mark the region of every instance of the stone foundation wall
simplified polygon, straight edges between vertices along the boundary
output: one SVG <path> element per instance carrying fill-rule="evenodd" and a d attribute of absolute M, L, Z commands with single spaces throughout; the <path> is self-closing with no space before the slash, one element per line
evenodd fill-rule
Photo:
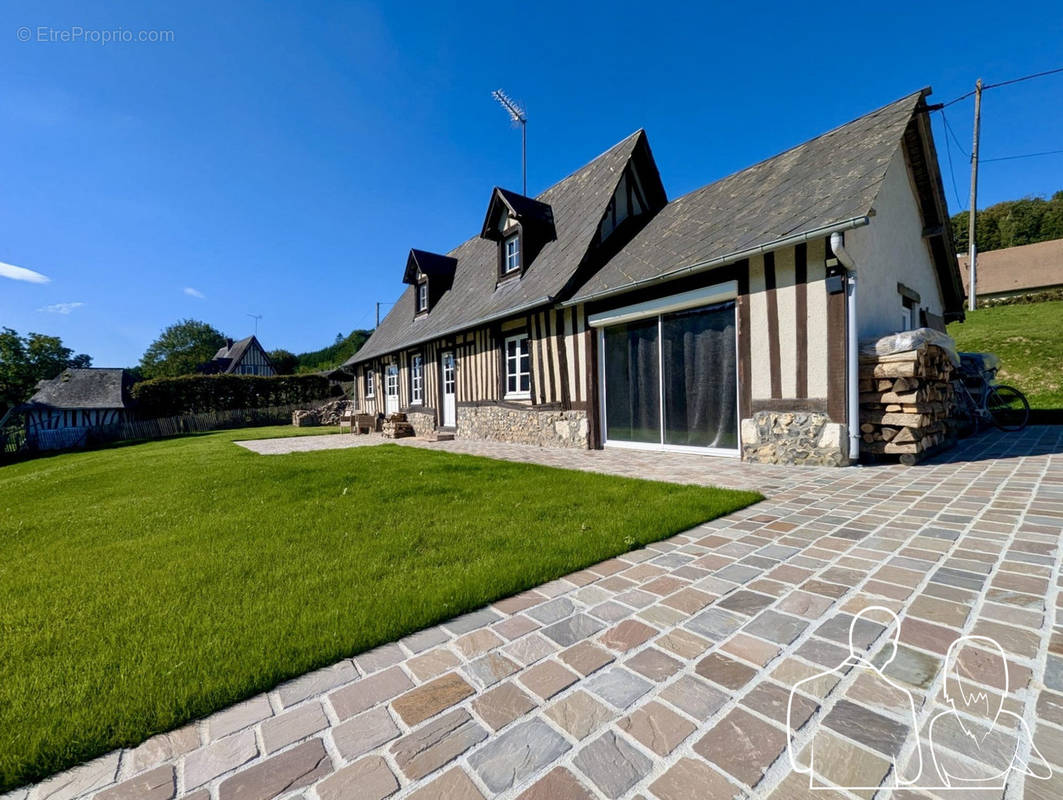
<path fill-rule="evenodd" d="M 533 407 L 523 408 L 485 405 L 461 407 L 457 409 L 457 438 L 480 439 L 552 447 L 588 448 L 588 420 L 586 410 L 538 410 Z"/>
<path fill-rule="evenodd" d="M 435 424 L 436 418 L 434 414 L 415 411 L 406 411 L 407 420 L 414 429 L 414 435 L 421 436 L 431 433 L 435 430 Z"/>
<path fill-rule="evenodd" d="M 832 422 L 827 415 L 817 412 L 784 412 L 762 411 L 742 421 L 742 460 L 750 462 L 791 465 L 845 466 L 849 464 L 848 431 L 844 425 Z"/>

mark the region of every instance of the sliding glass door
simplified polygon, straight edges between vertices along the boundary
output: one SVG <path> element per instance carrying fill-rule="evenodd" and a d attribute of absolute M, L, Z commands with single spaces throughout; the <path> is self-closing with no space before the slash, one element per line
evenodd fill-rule
<path fill-rule="evenodd" d="M 603 407 L 607 442 L 732 451 L 738 449 L 737 376 L 734 301 L 665 313 L 602 328 Z"/>
<path fill-rule="evenodd" d="M 660 441 L 660 414 L 659 329 L 658 320 L 654 318 L 610 327 L 604 330 L 606 434 L 608 440 L 650 443 Z"/>

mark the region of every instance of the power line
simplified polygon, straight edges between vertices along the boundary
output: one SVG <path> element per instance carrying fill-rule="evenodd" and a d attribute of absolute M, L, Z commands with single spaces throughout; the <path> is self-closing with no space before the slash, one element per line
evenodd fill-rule
<path fill-rule="evenodd" d="M 953 130 L 944 113 L 944 109 L 939 109 L 941 115 L 948 133 L 951 137 L 957 148 L 964 157 L 969 159 L 970 155 L 962 146 L 957 136 Z"/>
<path fill-rule="evenodd" d="M 1012 160 L 1051 155 L 1063 154 L 1063 149 L 1058 149 L 1056 150 L 1044 151 L 1040 152 L 1000 157 L 979 159 L 982 163 L 1000 161 Z"/>
<path fill-rule="evenodd" d="M 982 87 L 983 91 L 1017 83 L 1054 74 L 1063 73 L 1063 67 L 1057 68 L 1012 79 L 991 84 L 987 84 Z M 953 104 L 968 98 L 975 94 L 974 89 L 946 103 L 941 107 L 946 107 Z"/>
<path fill-rule="evenodd" d="M 983 89 L 995 88 L 1045 76 L 1059 73 L 1063 73 L 1063 67 L 1058 68 L 1025 76 L 984 86 Z"/>
<path fill-rule="evenodd" d="M 955 198 L 957 203 L 957 209 L 961 209 L 962 205 L 958 191 L 951 152 L 952 147 L 948 135 L 945 139 L 947 155 L 951 180 Z M 941 115 L 947 129 L 950 128 L 942 108 Z"/>

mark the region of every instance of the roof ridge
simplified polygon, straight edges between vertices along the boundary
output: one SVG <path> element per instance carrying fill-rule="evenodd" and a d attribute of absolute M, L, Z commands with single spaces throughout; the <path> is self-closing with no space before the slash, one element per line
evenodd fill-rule
<path fill-rule="evenodd" d="M 645 135 L 645 129 L 640 127 L 623 139 L 617 142 L 586 162 L 580 167 L 572 171 L 557 181 L 534 198 L 543 202 L 541 199 L 543 195 L 585 170 L 597 162 L 620 148 L 630 140 L 636 139 L 640 135 Z"/>
<path fill-rule="evenodd" d="M 817 141 L 837 133 L 847 127 L 863 120 L 872 118 L 888 109 L 916 96 L 922 97 L 929 93 L 930 87 L 925 88 L 908 94 L 848 121 L 837 125 L 833 128 L 747 166 L 733 171 L 725 175 L 675 198 L 668 202 L 676 203 L 697 193 L 703 191 L 738 175 L 743 174 L 774 160 L 805 147 Z"/>

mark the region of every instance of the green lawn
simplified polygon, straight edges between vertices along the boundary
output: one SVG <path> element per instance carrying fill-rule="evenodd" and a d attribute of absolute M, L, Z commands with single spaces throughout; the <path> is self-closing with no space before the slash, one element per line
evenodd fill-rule
<path fill-rule="evenodd" d="M 233 445 L 233 440 L 322 431 L 275 428 L 230 431 L 44 458 L 0 469 L 0 793 L 121 746 L 129 746 L 306 672 L 755 502 L 760 495 L 620 478 L 390 445 L 280 456 L 260 456 Z"/>
<path fill-rule="evenodd" d="M 1033 409 L 1063 409 L 1063 301 L 1047 302 L 994 307 L 968 311 L 966 322 L 949 324 L 948 332 L 956 341 L 960 351 L 981 351 L 995 353 L 1001 360 L 1000 382 L 1015 386 L 1026 395 Z"/>

